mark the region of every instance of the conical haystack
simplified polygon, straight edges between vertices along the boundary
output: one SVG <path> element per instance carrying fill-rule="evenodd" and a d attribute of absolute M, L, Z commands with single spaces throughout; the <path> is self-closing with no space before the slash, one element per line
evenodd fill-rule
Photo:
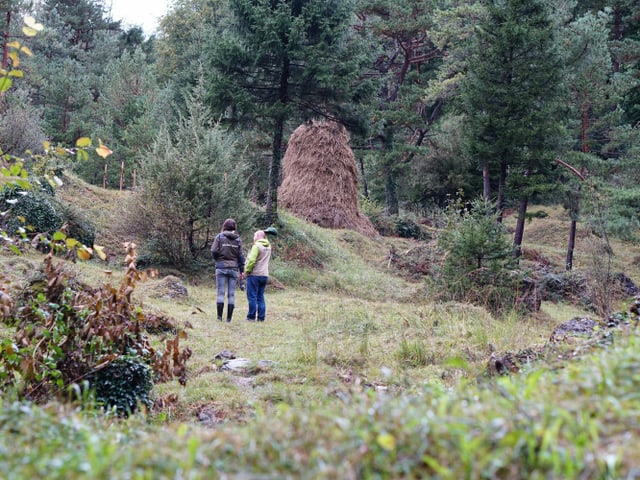
<path fill-rule="evenodd" d="M 360 212 L 358 207 L 357 168 L 354 155 L 349 146 L 349 134 L 343 126 L 335 122 L 313 121 L 297 128 L 290 137 L 287 149 L 282 162 L 282 182 L 278 192 L 278 204 L 291 213 L 323 227 L 352 229 L 368 236 L 376 236 L 377 232 L 368 218 Z"/>

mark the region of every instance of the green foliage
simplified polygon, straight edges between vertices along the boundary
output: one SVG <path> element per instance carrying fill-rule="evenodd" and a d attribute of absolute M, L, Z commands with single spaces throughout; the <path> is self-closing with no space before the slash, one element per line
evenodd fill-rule
<path fill-rule="evenodd" d="M 14 91 L 12 95 L 6 95 L 2 102 L 4 108 L 0 107 L 2 114 L 0 117 L 0 150 L 7 154 L 20 155 L 27 151 L 40 151 L 45 140 L 45 136 L 39 124 L 39 111 L 29 103 L 24 93 Z"/>
<path fill-rule="evenodd" d="M 46 234 L 51 234 L 63 225 L 63 219 L 58 213 L 50 201 L 51 197 L 46 194 L 33 190 L 29 191 L 25 191 L 21 189 L 5 188 L 0 209 L 4 211 L 9 210 L 10 214 L 3 219 L 4 229 L 10 234 L 15 235 L 21 229 L 25 229 L 33 234 L 41 233 Z"/>
<path fill-rule="evenodd" d="M 135 411 L 140 404 L 150 409 L 152 402 L 150 396 L 153 385 L 151 368 L 138 357 L 119 357 L 89 377 L 89 381 L 95 392 L 95 399 L 98 404 L 110 410 L 114 409 L 119 415 L 129 415 Z"/>
<path fill-rule="evenodd" d="M 56 198 L 52 187 L 46 182 L 33 181 L 34 185 L 40 188 L 27 190 L 17 187 L 5 187 L 0 198 L 0 209 L 6 213 L 0 222 L 0 228 L 4 229 L 9 236 L 19 237 L 21 233 L 30 238 L 37 236 L 43 239 L 50 238 L 54 232 L 64 227 L 66 235 L 89 247 L 93 247 L 95 238 L 95 227 L 83 212 L 74 206 L 66 203 Z"/>
<path fill-rule="evenodd" d="M 214 429 L 192 428 L 185 424 L 155 426 L 141 423 L 137 418 L 119 424 L 63 408 L 40 408 L 24 403 L 5 401 L 0 402 L 0 434 L 4 440 L 0 467 L 20 478 L 81 478 L 126 477 L 134 474 L 151 478 L 173 479 L 177 470 L 196 479 L 222 475 L 246 477 L 259 476 L 305 478 L 472 478 L 629 478 L 638 464 L 634 439 L 638 436 L 637 414 L 640 404 L 637 393 L 640 383 L 637 337 L 616 334 L 612 345 L 590 349 L 590 354 L 559 369 L 534 369 L 517 377 L 496 379 L 482 386 L 466 384 L 446 390 L 435 384 L 426 384 L 400 395 L 375 393 L 351 395 L 349 391 L 328 392 L 324 402 L 305 409 L 288 406 L 286 394 L 271 394 L 280 400 L 273 414 L 258 414 L 248 426 L 222 425 Z"/>
<path fill-rule="evenodd" d="M 73 170 L 82 178 L 93 184 L 103 185 L 106 181 L 107 188 L 132 188 L 135 180 L 134 176 L 139 167 L 139 158 L 151 148 L 160 124 L 164 122 L 171 123 L 176 116 L 174 107 L 170 104 L 168 89 L 159 86 L 153 74 L 153 67 L 148 64 L 148 58 L 140 49 L 132 53 L 125 52 L 122 56 L 111 60 L 105 67 L 99 82 L 100 95 L 92 110 L 94 115 L 92 133 L 94 137 L 109 139 L 109 144 L 114 153 L 107 159 L 92 157 L 85 161 L 74 163 Z"/>
<path fill-rule="evenodd" d="M 360 206 L 362 211 L 369 219 L 380 234 L 386 236 L 398 236 L 404 238 L 424 239 L 426 235 L 419 223 L 409 215 L 405 214 L 390 215 L 386 214 L 383 207 L 372 201 L 367 199 L 361 199 Z"/>
<path fill-rule="evenodd" d="M 514 199 L 531 198 L 540 186 L 550 181 L 551 160 L 563 143 L 563 118 L 564 112 L 561 58 L 558 52 L 557 31 L 548 6 L 543 0 L 508 0 L 488 2 L 486 16 L 477 27 L 469 61 L 468 72 L 463 82 L 461 99 L 466 117 L 464 128 L 467 152 L 477 163 L 478 170 L 485 169 L 498 187 L 498 196 L 503 195 L 502 190 L 511 185 L 512 191 L 505 192 Z M 503 209 L 508 198 L 498 198 L 498 208 Z"/>
<path fill-rule="evenodd" d="M 424 237 L 422 230 L 419 224 L 412 219 L 411 218 L 398 216 L 395 220 L 394 224 L 394 228 L 397 235 L 403 238 L 423 239 Z"/>
<path fill-rule="evenodd" d="M 636 242 L 640 241 L 638 234 L 640 227 L 640 218 L 638 214 L 640 211 L 640 188 L 633 187 L 627 188 L 608 188 L 606 193 L 608 200 L 609 207 L 607 211 L 607 230 L 612 235 L 625 241 L 629 241 Z"/>
<path fill-rule="evenodd" d="M 212 121 L 209 110 L 202 102 L 202 89 L 198 86 L 187 102 L 188 116 L 181 118 L 177 125 L 170 128 L 167 124 L 160 130 L 152 150 L 143 158 L 140 169 L 140 189 L 128 221 L 130 229 L 146 241 L 144 249 L 152 250 L 151 256 L 156 256 L 175 266 L 190 266 L 204 254 L 208 254 L 210 243 L 218 232 L 224 219 L 231 217 L 237 221 L 240 230 L 253 226 L 254 210 L 246 198 L 246 169 L 234 137 Z"/>
<path fill-rule="evenodd" d="M 430 364 L 434 361 L 430 354 L 427 351 L 427 347 L 421 339 L 411 342 L 403 338 L 399 346 L 396 356 L 399 363 L 404 367 L 412 367 L 410 368 L 422 367 Z"/>
<path fill-rule="evenodd" d="M 549 272 L 542 276 L 539 282 L 542 293 L 543 299 L 554 302 L 566 301 L 576 303 L 587 302 L 587 279 L 584 274 L 571 271 L 559 273 Z"/>
<path fill-rule="evenodd" d="M 91 219 L 80 209 L 74 205 L 63 202 L 55 202 L 56 210 L 62 219 L 65 226 L 65 231 L 68 236 L 73 238 L 88 247 L 93 247 L 96 235 L 96 228 Z"/>
<path fill-rule="evenodd" d="M 266 212 L 271 222 L 277 215 L 277 189 L 280 183 L 280 164 L 289 123 L 305 121 L 320 116 L 339 120 L 355 129 L 360 123 L 357 107 L 368 100 L 373 92 L 370 78 L 360 74 L 368 66 L 370 46 L 351 31 L 352 3 L 346 0 L 317 1 L 313 0 L 270 2 L 251 0 L 232 0 L 228 2 L 230 15 L 228 24 L 212 33 L 208 50 L 210 61 L 207 93 L 214 112 L 224 116 L 226 121 L 235 125 L 254 125 L 269 138 L 270 149 L 269 178 Z"/>
<path fill-rule="evenodd" d="M 438 287 L 446 298 L 485 306 L 496 313 L 513 308 L 520 280 L 513 254 L 513 248 L 507 238 L 504 226 L 498 222 L 492 205 L 485 206 L 482 200 L 478 199 L 472 202 L 470 210 L 461 211 L 454 206 L 449 208 L 448 216 L 449 224 L 438 236 L 438 247 L 442 254 L 442 259 L 436 281 Z"/>

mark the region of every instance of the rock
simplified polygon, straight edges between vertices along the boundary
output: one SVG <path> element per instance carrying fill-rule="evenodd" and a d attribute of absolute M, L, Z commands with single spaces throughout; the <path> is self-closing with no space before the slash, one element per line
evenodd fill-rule
<path fill-rule="evenodd" d="M 266 360 L 261 360 L 256 363 L 246 358 L 235 358 L 230 360 L 225 361 L 222 366 L 222 370 L 232 371 L 233 372 L 247 374 L 256 374 L 266 370 L 273 366 L 274 362 Z"/>
<path fill-rule="evenodd" d="M 620 285 L 625 295 L 632 296 L 638 295 L 640 292 L 640 290 L 635 284 L 628 276 L 623 273 L 617 273 L 614 277 L 615 282 Z"/>
<path fill-rule="evenodd" d="M 168 275 L 161 280 L 153 290 L 151 295 L 157 298 L 166 298 L 172 300 L 177 300 L 186 299 L 189 297 L 187 289 L 181 280 L 177 277 L 172 275 Z"/>
<path fill-rule="evenodd" d="M 560 325 L 553 330 L 550 338 L 550 342 L 554 343 L 566 341 L 570 337 L 583 337 L 590 338 L 599 328 L 598 322 L 588 317 L 574 317 L 574 318 Z"/>
<path fill-rule="evenodd" d="M 229 360 L 234 359 L 236 358 L 235 354 L 230 351 L 225 349 L 221 351 L 217 354 L 214 357 L 215 360 Z"/>

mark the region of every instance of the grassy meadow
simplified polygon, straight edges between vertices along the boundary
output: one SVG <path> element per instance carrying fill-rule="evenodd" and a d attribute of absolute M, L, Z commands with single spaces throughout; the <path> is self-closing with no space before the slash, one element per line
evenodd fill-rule
<path fill-rule="evenodd" d="M 136 286 L 135 298 L 144 308 L 173 317 L 188 336 L 180 344 L 191 349 L 186 385 L 174 381 L 154 385 L 155 407 L 126 419 L 101 414 L 97 409 L 53 403 L 40 407 L 20 402 L 8 391 L 0 401 L 0 469 L 8 478 L 177 479 L 251 479 L 538 478 L 614 479 L 640 477 L 640 373 L 636 324 L 623 325 L 596 341 L 585 341 L 564 346 L 562 361 L 543 361 L 525 366 L 518 375 L 490 378 L 486 374 L 491 352 L 513 352 L 545 345 L 557 324 L 590 313 L 573 304 L 544 302 L 540 311 L 524 316 L 513 313 L 497 319 L 481 307 L 460 303 L 442 303 L 430 298 L 428 283 L 390 259 L 390 251 L 406 256 L 429 249 L 429 242 L 385 237 L 370 239 L 350 231 L 321 229 L 283 213 L 271 264 L 272 284 L 267 290 L 267 322 L 244 322 L 247 309 L 243 292 L 237 291 L 237 307 L 232 323 L 216 322 L 214 282 L 212 273 L 167 271 Z M 124 203 L 120 192 L 108 200 L 91 199 L 99 229 L 97 243 L 105 244 L 116 256 L 109 266 L 96 261 L 68 265 L 85 283 L 118 282 L 122 274 L 116 251 L 121 239 L 108 230 L 119 214 L 103 206 Z M 564 263 L 568 219 L 562 210 L 543 207 L 550 215 L 527 223 L 524 245 L 557 267 Z M 0 256 L 6 279 L 19 284 L 43 259 L 32 252 L 24 257 Z M 638 281 L 634 265 L 640 253 L 634 245 L 614 244 L 616 269 Z M 594 260 L 587 234 L 580 233 L 576 249 L 575 270 L 589 271 Z M 179 298 L 159 294 L 159 286 L 167 274 L 178 275 L 189 295 Z M 224 351 L 249 361 L 242 372 L 226 371 L 218 354 Z M 628 298 L 616 302 L 617 309 L 627 309 Z M 164 338 L 153 335 L 153 341 L 160 347 Z M 3 326 L 1 336 L 11 336 L 11 330 Z"/>

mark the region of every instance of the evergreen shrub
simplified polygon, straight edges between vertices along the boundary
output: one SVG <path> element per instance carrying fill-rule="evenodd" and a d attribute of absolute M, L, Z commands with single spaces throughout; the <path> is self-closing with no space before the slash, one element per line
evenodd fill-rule
<path fill-rule="evenodd" d="M 153 387 L 152 376 L 150 367 L 142 361 L 140 357 L 120 357 L 92 375 L 89 382 L 95 393 L 95 398 L 98 404 L 110 410 L 114 409 L 119 415 L 128 415 L 135 412 L 139 405 L 143 405 L 148 408 L 152 403 L 150 395 Z"/>
<path fill-rule="evenodd" d="M 470 303 L 486 307 L 490 312 L 499 313 L 515 307 L 523 275 L 518 269 L 512 246 L 506 235 L 505 228 L 502 223 L 497 222 L 497 216 L 493 205 L 485 205 L 482 198 L 472 202 L 471 208 L 461 211 L 453 205 L 448 212 L 448 225 L 438 236 L 438 248 L 441 253 L 441 259 L 436 280 L 436 288 L 445 299 Z"/>
<path fill-rule="evenodd" d="M 1 210 L 10 212 L 3 222 L 3 227 L 6 232 L 11 235 L 17 233 L 20 228 L 26 228 L 30 231 L 36 233 L 52 233 L 62 226 L 63 220 L 46 194 L 34 191 L 23 191 L 19 189 L 14 189 L 8 188 L 3 191 L 2 198 L 0 199 L 2 206 Z"/>

